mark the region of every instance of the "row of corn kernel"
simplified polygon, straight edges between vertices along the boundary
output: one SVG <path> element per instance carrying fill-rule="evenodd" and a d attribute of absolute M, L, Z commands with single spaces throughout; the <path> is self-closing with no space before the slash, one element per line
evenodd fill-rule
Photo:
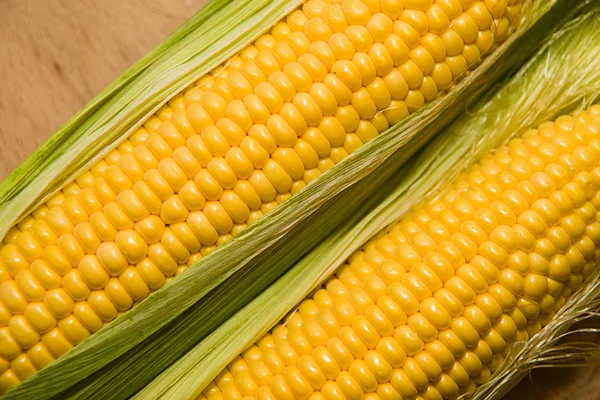
<path fill-rule="evenodd" d="M 446 369 L 452 369 L 451 375 L 466 376 L 466 380 L 458 379 L 462 386 L 467 385 L 471 376 L 480 381 L 490 369 L 482 368 L 482 362 L 490 362 L 492 355 L 488 345 L 477 336 L 471 335 L 470 352 L 462 342 L 469 325 L 468 321 L 460 318 L 449 330 L 439 333 L 436 340 L 421 338 L 428 333 L 411 324 L 411 317 L 417 324 L 426 325 L 427 321 L 413 311 L 405 326 L 409 312 L 405 297 L 419 294 L 410 292 L 416 288 L 399 283 L 405 270 L 395 261 L 387 258 L 377 250 L 371 249 L 353 259 L 350 265 L 337 274 L 338 278 L 328 283 L 327 289 L 317 292 L 313 300 L 305 302 L 284 328 L 274 330 L 273 350 L 265 350 L 264 356 L 251 361 L 244 355 L 244 361 L 238 358 L 229 366 L 230 373 L 223 374 L 217 381 L 227 398 L 246 395 L 261 396 L 256 390 L 271 392 L 278 398 L 286 398 L 283 394 L 290 391 L 297 398 L 303 398 L 312 392 L 314 386 L 322 386 L 321 392 L 327 398 L 334 398 L 333 393 L 344 393 L 349 398 L 357 398 L 365 392 L 387 390 L 392 398 L 399 398 L 394 387 L 378 388 L 378 382 L 392 381 L 404 396 L 410 397 L 429 383 L 428 375 L 433 381 L 442 374 L 438 362 Z M 446 377 L 441 388 L 446 394 L 450 393 L 452 378 Z M 435 312 L 435 299 L 422 308 L 420 313 Z M 314 364 L 325 370 L 329 357 L 330 370 L 315 376 Z M 441 289 L 436 295 L 451 301 L 453 294 Z M 499 331 L 508 336 L 505 325 L 511 322 L 503 321 L 497 325 Z M 254 380 L 256 367 L 263 371 L 262 379 Z M 276 384 L 270 380 L 274 374 L 284 375 Z M 210 398 L 211 392 L 217 390 L 214 385 L 204 392 Z M 495 302 L 489 295 L 480 301 Z M 387 282 L 383 282 L 376 274 L 376 269 Z M 385 284 L 391 284 L 386 296 Z M 471 375 L 460 374 L 466 368 Z M 269 367 L 271 374 L 265 374 L 265 367 Z M 386 243 L 388 250 L 396 246 Z"/>

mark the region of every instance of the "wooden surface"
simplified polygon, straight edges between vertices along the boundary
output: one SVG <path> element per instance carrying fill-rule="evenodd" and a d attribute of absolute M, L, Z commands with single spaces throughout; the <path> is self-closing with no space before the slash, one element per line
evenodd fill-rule
<path fill-rule="evenodd" d="M 199 9 L 207 0 L 0 0 L 0 181 L 42 142 L 105 87 Z"/>
<path fill-rule="evenodd" d="M 0 181 L 53 132 L 101 90 L 202 6 L 208 0 L 0 0 Z M 506 397 L 511 400 L 532 399 L 564 399 L 593 400 L 600 399 L 599 373 L 596 369 L 556 369 L 536 371 Z"/>

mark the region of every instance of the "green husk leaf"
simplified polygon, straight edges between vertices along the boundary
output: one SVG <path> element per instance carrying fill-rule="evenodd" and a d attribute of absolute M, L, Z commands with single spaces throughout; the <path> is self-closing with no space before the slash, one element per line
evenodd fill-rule
<path fill-rule="evenodd" d="M 192 349 L 134 397 L 139 400 L 152 398 L 171 399 L 195 398 L 230 361 L 264 334 L 304 298 L 323 283 L 363 243 L 426 199 L 438 193 L 465 167 L 530 127 L 569 111 L 583 102 L 588 105 L 600 91 L 600 68 L 596 67 L 600 55 L 600 45 L 595 39 L 600 33 L 597 4 L 593 11 L 589 11 L 554 34 L 527 64 L 503 86 L 476 104 L 469 113 L 464 114 L 443 131 L 410 160 L 407 168 L 402 169 L 385 185 L 395 187 L 381 202 L 379 196 L 369 203 L 376 206 L 367 214 L 358 214 L 345 221 L 341 227 L 250 303 Z M 600 279 L 583 292 L 596 294 L 592 301 L 583 301 L 582 292 L 575 295 L 551 323 L 542 331 L 555 330 L 560 332 L 552 337 L 555 342 L 566 331 L 567 320 L 584 315 L 598 315 L 597 310 L 600 299 Z M 501 394 L 508 383 L 516 383 L 529 369 L 507 363 L 508 372 L 495 380 L 489 387 Z M 552 351 L 542 354 L 532 351 L 537 357 L 524 357 L 523 366 L 532 367 L 536 361 L 550 362 L 558 357 Z M 539 340 L 534 339 L 533 344 L 527 343 L 518 354 L 540 347 Z M 415 143 L 410 141 L 402 150 L 410 153 Z M 491 391 L 477 395 L 482 399 L 489 398 Z M 572 352 L 580 357 L 583 353 L 580 349 Z"/>
<path fill-rule="evenodd" d="M 538 0 L 522 27 L 504 45 L 485 60 L 476 71 L 469 74 L 447 94 L 364 146 L 238 236 L 192 266 L 183 274 L 52 364 L 31 377 L 6 394 L 5 398 L 103 398 L 108 394 L 113 398 L 124 398 L 133 394 L 272 283 L 309 249 L 322 240 L 342 221 L 364 210 L 361 203 L 384 181 L 442 127 L 458 114 L 468 99 L 494 82 L 508 70 L 526 59 L 540 40 L 566 17 L 579 1 L 556 0 L 549 2 Z M 130 86 L 116 99 L 114 107 L 126 105 L 119 113 L 115 111 L 105 124 L 94 123 L 94 138 L 104 141 L 113 133 L 113 145 L 131 131 L 142 118 L 157 109 L 171 95 L 228 57 L 263 31 L 299 2 L 255 0 L 244 2 L 228 2 L 196 28 L 202 35 L 192 28 L 184 39 L 171 45 L 180 50 L 154 63 L 159 72 L 150 69 L 140 77 L 154 83 L 145 86 Z M 61 185 L 59 180 L 68 181 L 78 171 L 94 162 L 99 156 L 93 144 L 77 142 L 81 156 L 72 163 L 72 169 L 54 166 L 48 169 L 56 179 L 32 184 L 38 189 L 24 188 L 0 213 L 10 216 L 11 223 Z M 139 94 L 155 106 L 136 105 Z M 81 137 L 84 142 L 91 139 L 89 126 Z M 27 202 L 26 193 L 37 194 L 36 201 Z M 118 133 L 104 131 L 109 123 Z M 6 228 L 4 218 L 0 229 Z M 147 78 L 154 72 L 156 79 Z"/>

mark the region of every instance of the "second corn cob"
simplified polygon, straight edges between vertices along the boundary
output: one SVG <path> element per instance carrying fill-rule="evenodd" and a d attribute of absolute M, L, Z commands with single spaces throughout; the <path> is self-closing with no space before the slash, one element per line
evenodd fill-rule
<path fill-rule="evenodd" d="M 544 326 L 554 314 L 593 271 L 600 256 L 600 225 L 597 212 L 600 200 L 600 106 L 593 106 L 589 110 L 542 124 L 467 170 L 441 198 L 421 207 L 410 216 L 391 226 L 350 258 L 347 265 L 283 324 L 276 328 L 230 364 L 204 392 L 201 398 L 286 398 L 452 399 L 486 382 L 503 361 L 515 341 L 527 340 Z"/>
<path fill-rule="evenodd" d="M 484 54 L 505 38 L 519 14 L 520 5 L 478 1 L 374 2 L 348 1 L 337 4 L 311 0 L 231 62 L 174 99 L 121 146 L 9 232 L 0 251 L 0 348 L 0 391 L 4 391 L 51 362 L 201 257 L 294 193 L 362 144 L 445 90 Z"/>

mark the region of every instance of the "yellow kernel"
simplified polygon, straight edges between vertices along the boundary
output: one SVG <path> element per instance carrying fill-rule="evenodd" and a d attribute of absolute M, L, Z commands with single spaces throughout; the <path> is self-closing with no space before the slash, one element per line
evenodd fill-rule
<path fill-rule="evenodd" d="M 509 20 L 505 17 L 503 17 L 495 21 L 495 41 L 498 42 L 502 42 L 506 37 L 510 29 L 510 25 Z"/>
<path fill-rule="evenodd" d="M 270 111 L 274 113 L 277 113 L 283 105 L 284 101 L 282 97 L 274 86 L 267 82 L 263 82 L 254 88 L 255 93 Z"/>
<path fill-rule="evenodd" d="M 147 243 L 137 231 L 133 230 L 123 230 L 116 234 L 115 242 L 124 255 L 127 260 L 130 264 L 134 264 L 142 260 L 147 255 L 148 249 Z"/>
<path fill-rule="evenodd" d="M 320 108 L 321 108 L 323 115 L 333 115 L 336 113 L 338 104 L 336 99 L 333 93 L 329 90 L 327 86 L 320 82 L 314 82 L 310 89 L 309 93 L 313 98 Z"/>
<path fill-rule="evenodd" d="M 462 51 L 464 46 L 464 42 L 461 36 L 453 29 L 450 29 L 441 35 L 441 38 L 445 46 L 447 56 L 451 57 L 460 54 Z"/>
<path fill-rule="evenodd" d="M 481 2 L 477 2 L 471 6 L 466 12 L 473 19 L 477 25 L 480 31 L 486 30 L 491 26 L 492 22 L 492 16 L 490 12 L 484 3 Z"/>
<path fill-rule="evenodd" d="M 492 47 L 494 43 L 494 35 L 491 30 L 479 31 L 475 44 L 479 49 L 482 54 L 487 53 Z"/>
<path fill-rule="evenodd" d="M 57 318 L 63 318 L 67 316 L 72 312 L 74 304 L 73 299 L 69 296 L 65 290 L 61 288 L 51 289 L 47 291 L 44 297 L 44 302 L 52 314 Z"/>
<path fill-rule="evenodd" d="M 405 9 L 400 16 L 400 20 L 408 24 L 417 31 L 420 36 L 425 35 L 429 29 L 429 22 L 424 10 L 414 9 L 406 9 L 409 8 L 405 3 Z"/>
<path fill-rule="evenodd" d="M 352 101 L 352 105 L 357 111 L 362 119 L 367 119 L 375 115 L 377 111 L 377 107 L 366 88 L 363 87 L 354 93 Z"/>
<path fill-rule="evenodd" d="M 486 7 L 490 12 L 495 19 L 499 18 L 503 16 L 506 10 L 507 5 L 507 1 L 505 0 L 485 0 L 485 5 Z"/>
<path fill-rule="evenodd" d="M 423 95 L 426 101 L 431 101 L 435 99 L 438 93 L 438 87 L 436 82 L 430 75 L 424 78 L 419 90 Z"/>
<path fill-rule="evenodd" d="M 63 279 L 63 286 L 66 291 L 74 300 L 78 301 L 82 301 L 86 299 L 90 293 L 90 289 L 82 278 L 78 268 L 70 271 Z"/>
<path fill-rule="evenodd" d="M 90 335 L 90 333 L 73 314 L 65 318 L 58 322 L 58 327 L 62 333 L 73 345 L 77 345 Z"/>
<path fill-rule="evenodd" d="M 257 95 L 253 94 L 248 94 L 250 95 L 245 96 L 243 100 L 244 104 L 250 115 L 252 119 L 255 124 L 264 124 L 267 120 L 270 115 L 271 115 L 269 110 L 267 107 Z"/>
<path fill-rule="evenodd" d="M 310 40 L 304 32 L 293 32 L 286 37 L 285 42 L 293 49 L 294 53 L 298 56 L 302 55 L 308 52 L 310 44 Z"/>
<path fill-rule="evenodd" d="M 467 70 L 468 66 L 465 57 L 461 55 L 457 55 L 455 56 L 447 57 L 445 61 L 446 64 L 449 68 L 451 72 L 454 79 L 456 79 L 463 75 Z"/>
<path fill-rule="evenodd" d="M 42 343 L 37 344 L 27 351 L 27 355 L 32 364 L 38 369 L 42 369 L 53 361 L 54 361 L 54 358 Z"/>
<path fill-rule="evenodd" d="M 327 42 L 312 42 L 309 49 L 310 54 L 314 55 L 320 62 L 324 64 L 328 71 L 330 70 L 333 64 L 337 60 L 331 48 Z"/>
<path fill-rule="evenodd" d="M 120 274 L 128 265 L 127 260 L 122 253 L 116 243 L 112 242 L 103 242 L 98 248 L 96 253 L 99 261 L 104 267 L 112 276 L 116 276 Z"/>
<path fill-rule="evenodd" d="M 401 73 L 409 87 L 412 89 L 418 88 L 421 84 L 424 76 L 422 71 L 416 63 L 412 60 L 408 60 L 397 69 Z M 388 83 L 388 89 L 390 86 Z"/>
<path fill-rule="evenodd" d="M 393 373 L 392 378 L 390 382 L 397 391 L 399 393 L 405 398 L 416 398 L 418 393 L 417 389 L 411 379 L 406 373 L 403 369 L 396 369 Z"/>
<path fill-rule="evenodd" d="M 119 277 L 119 279 L 127 291 L 136 301 L 145 298 L 149 293 L 149 288 L 144 281 L 142 277 L 135 267 L 128 267 Z"/>
<path fill-rule="evenodd" d="M 452 25 L 452 29 L 459 34 L 465 43 L 472 43 L 477 39 L 477 35 L 479 30 L 478 26 L 474 18 L 467 12 L 460 15 L 460 16 L 453 20 Z"/>
<path fill-rule="evenodd" d="M 161 201 L 163 201 L 174 194 L 174 192 L 172 188 L 165 179 L 157 169 L 153 169 L 146 172 L 144 176 L 144 181 L 148 186 Z M 105 207 L 105 213 L 106 211 L 106 205 Z"/>
<path fill-rule="evenodd" d="M 294 97 L 292 102 L 294 106 L 298 109 L 303 117 L 306 121 L 309 126 L 316 126 L 321 120 L 323 116 L 323 112 L 318 105 L 311 95 L 307 93 L 299 92 Z"/>
<path fill-rule="evenodd" d="M 362 78 L 359 71 L 357 67 L 354 63 L 349 60 L 339 59 L 341 60 L 336 61 L 331 69 L 331 73 L 342 81 L 351 91 L 355 91 L 359 89 L 362 85 Z"/>
<path fill-rule="evenodd" d="M 422 46 L 418 46 L 410 51 L 410 59 L 417 65 L 424 75 L 428 75 L 432 73 L 434 66 L 435 62 L 432 56 L 426 48 Z"/>
<path fill-rule="evenodd" d="M 125 311 L 132 307 L 133 303 L 133 299 L 128 293 L 123 285 L 119 279 L 115 278 L 111 278 L 108 283 L 104 290 L 107 296 L 117 309 L 121 311 Z"/>
<path fill-rule="evenodd" d="M 326 41 L 333 33 L 331 29 L 325 21 L 321 18 L 311 18 L 306 24 L 304 28 L 304 32 L 310 41 Z"/>
<path fill-rule="evenodd" d="M 378 43 L 382 43 L 392 32 L 393 26 L 393 22 L 391 18 L 384 14 L 379 13 L 372 16 L 367 23 L 366 26 L 373 38 L 374 42 Z"/>
<path fill-rule="evenodd" d="M 409 357 L 406 361 L 402 369 L 413 383 L 414 383 L 417 388 L 424 389 L 428 384 L 429 380 L 427 376 L 419 365 L 414 358 Z"/>
<path fill-rule="evenodd" d="M 343 0 L 341 4 L 344 14 L 346 19 L 350 25 L 365 25 L 368 21 L 371 16 L 371 12 L 367 6 L 361 1 L 357 0 Z"/>
<path fill-rule="evenodd" d="M 104 291 L 95 291 L 90 294 L 87 301 L 90 305 L 103 321 L 109 322 L 116 317 L 117 311 L 115 307 L 112 302 Z"/>
<path fill-rule="evenodd" d="M 364 394 L 363 390 L 358 383 L 348 371 L 342 371 L 337 377 L 335 381 L 339 386 L 348 398 L 362 398 Z"/>
<path fill-rule="evenodd" d="M 448 28 L 450 24 L 449 18 L 444 11 L 439 5 L 435 4 L 426 10 L 426 14 L 428 22 L 429 29 L 433 34 L 440 35 L 444 33 Z"/>

